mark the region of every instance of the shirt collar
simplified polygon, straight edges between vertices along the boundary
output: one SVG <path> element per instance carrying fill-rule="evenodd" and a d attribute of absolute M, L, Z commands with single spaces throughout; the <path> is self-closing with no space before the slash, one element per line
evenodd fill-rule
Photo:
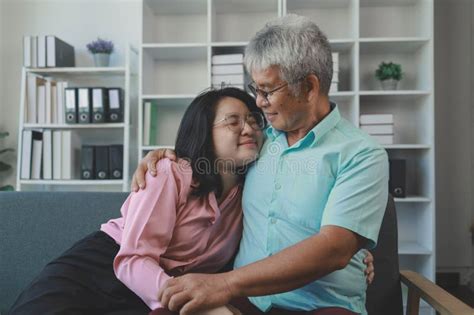
<path fill-rule="evenodd" d="M 312 146 L 329 131 L 335 127 L 340 120 L 341 116 L 336 103 L 330 101 L 330 106 L 331 110 L 329 114 L 321 121 L 308 132 L 303 138 L 298 141 L 298 143 L 306 142 L 308 141 L 310 146 Z M 279 136 L 285 132 L 276 129 L 269 125 L 265 130 L 266 134 L 271 141 L 275 140 Z"/>

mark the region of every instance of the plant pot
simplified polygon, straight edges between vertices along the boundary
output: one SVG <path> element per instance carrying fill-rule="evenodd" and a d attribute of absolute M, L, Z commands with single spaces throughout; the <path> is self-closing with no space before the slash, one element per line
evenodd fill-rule
<path fill-rule="evenodd" d="M 110 58 L 110 54 L 102 53 L 95 53 L 97 54 L 93 54 L 94 58 L 94 62 L 96 67 L 107 67 L 109 66 Z"/>
<path fill-rule="evenodd" d="M 383 91 L 384 90 L 397 90 L 397 86 L 399 81 L 393 79 L 390 79 L 381 81 L 380 80 Z"/>

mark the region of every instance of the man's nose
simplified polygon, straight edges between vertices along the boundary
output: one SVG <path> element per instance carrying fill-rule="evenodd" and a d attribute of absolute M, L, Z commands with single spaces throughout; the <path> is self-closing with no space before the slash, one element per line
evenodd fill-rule
<path fill-rule="evenodd" d="M 256 105 L 260 108 L 264 108 L 268 106 L 269 104 L 266 98 L 259 94 L 257 94 L 256 101 Z"/>

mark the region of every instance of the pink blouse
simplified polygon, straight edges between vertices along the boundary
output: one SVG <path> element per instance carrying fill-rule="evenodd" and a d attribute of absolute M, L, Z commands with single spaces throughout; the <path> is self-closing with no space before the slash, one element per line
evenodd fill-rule
<path fill-rule="evenodd" d="M 214 273 L 223 268 L 236 252 L 242 235 L 241 185 L 234 187 L 222 203 L 218 204 L 215 194 L 211 193 L 204 197 L 198 198 L 190 195 L 192 180 L 192 170 L 188 162 L 181 160 L 174 162 L 164 158 L 157 163 L 158 176 L 154 177 L 146 173 L 146 189 L 131 193 L 121 208 L 122 217 L 111 220 L 101 226 L 101 230 L 108 234 L 120 245 L 120 249 L 114 261 L 113 267 L 117 278 L 142 299 L 152 310 L 162 306 L 157 299 L 158 290 L 171 277 L 191 272 Z"/>

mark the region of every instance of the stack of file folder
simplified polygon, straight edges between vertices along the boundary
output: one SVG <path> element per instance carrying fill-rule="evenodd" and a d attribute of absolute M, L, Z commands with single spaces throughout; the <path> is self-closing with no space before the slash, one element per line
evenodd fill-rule
<path fill-rule="evenodd" d="M 54 36 L 50 35 L 48 36 L 24 36 L 23 41 L 23 52 L 24 66 L 33 68 L 52 67 L 75 67 L 75 54 L 74 47 Z"/>
<path fill-rule="evenodd" d="M 212 86 L 217 89 L 230 86 L 242 89 L 244 89 L 244 73 L 243 58 L 243 54 L 221 54 L 212 56 Z"/>
<path fill-rule="evenodd" d="M 360 115 L 360 125 L 361 129 L 373 137 L 378 142 L 383 145 L 393 144 L 394 130 L 394 122 L 392 114 L 369 114 L 365 115 Z"/>

